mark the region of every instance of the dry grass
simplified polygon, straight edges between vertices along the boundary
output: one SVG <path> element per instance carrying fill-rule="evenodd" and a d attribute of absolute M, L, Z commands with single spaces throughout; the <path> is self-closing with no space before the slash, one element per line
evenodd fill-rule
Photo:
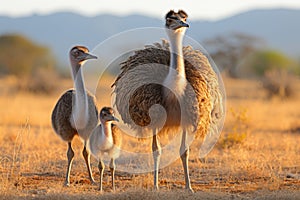
<path fill-rule="evenodd" d="M 0 199 L 99 199 L 202 199 L 300 199 L 300 193 L 300 122 L 299 97 L 285 101 L 273 100 L 267 100 L 265 94 L 258 83 L 250 81 L 225 79 L 225 84 L 228 95 L 227 104 L 228 112 L 224 129 L 220 141 L 233 130 L 237 132 L 247 131 L 247 135 L 239 145 L 234 145 L 230 148 L 218 144 L 203 162 L 198 159 L 197 143 L 194 143 L 191 150 L 190 163 L 191 179 L 195 194 L 184 193 L 184 185 L 183 172 L 180 159 L 160 171 L 160 192 L 152 192 L 152 174 L 139 174 L 135 175 L 117 171 L 116 176 L 116 193 L 111 193 L 109 170 L 104 171 L 104 193 L 98 193 L 98 186 L 89 185 L 85 164 L 81 155 L 82 144 L 77 137 L 74 142 L 75 157 L 71 174 L 71 186 L 67 188 L 63 187 L 67 161 L 66 156 L 67 145 L 55 135 L 50 125 L 50 117 L 51 111 L 60 93 L 65 89 L 72 86 L 71 82 L 65 82 L 60 91 L 51 96 L 39 96 L 26 93 L 10 93 L 1 91 L 0 104 Z M 102 87 L 98 87 L 99 106 L 111 104 L 109 98 L 111 78 L 101 80 Z M 237 128 L 237 115 L 231 114 L 229 110 L 241 111 L 246 110 L 245 120 L 246 128 L 242 125 Z M 150 141 L 145 141 L 143 145 L 137 145 L 131 141 L 126 143 L 127 148 L 135 148 L 136 152 L 141 148 L 150 148 Z M 95 179 L 99 179 L 96 160 L 92 159 L 92 166 Z M 0 85 L 9 85 L 6 80 L 0 80 Z"/>

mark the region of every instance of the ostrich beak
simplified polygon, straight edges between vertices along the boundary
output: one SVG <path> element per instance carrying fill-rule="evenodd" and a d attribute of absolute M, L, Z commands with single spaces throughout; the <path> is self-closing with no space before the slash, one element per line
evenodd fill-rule
<path fill-rule="evenodd" d="M 176 21 L 175 19 L 173 25 L 170 26 L 170 28 L 174 30 L 182 28 L 182 27 L 189 28 L 189 24 L 188 24 L 184 21 L 180 19 L 177 19 Z"/>
<path fill-rule="evenodd" d="M 119 122 L 119 119 L 115 117 L 115 116 L 111 114 L 112 115 L 108 115 L 106 119 L 106 121 L 115 121 Z"/>
<path fill-rule="evenodd" d="M 91 55 L 93 54 L 85 53 L 85 57 L 84 58 L 85 60 L 92 59 L 97 59 L 97 56 Z"/>
<path fill-rule="evenodd" d="M 179 23 L 180 28 L 181 27 L 185 27 L 189 28 L 189 24 L 185 23 L 187 22 L 181 21 Z"/>
<path fill-rule="evenodd" d="M 119 122 L 119 119 L 113 116 L 112 115 L 112 120 L 115 121 Z"/>
<path fill-rule="evenodd" d="M 97 56 L 87 53 L 84 53 L 83 57 L 82 55 L 82 60 L 95 59 L 97 59 Z"/>

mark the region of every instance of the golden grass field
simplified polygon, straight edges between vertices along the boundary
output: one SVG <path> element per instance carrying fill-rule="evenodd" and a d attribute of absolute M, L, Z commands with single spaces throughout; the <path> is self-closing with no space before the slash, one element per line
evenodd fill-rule
<path fill-rule="evenodd" d="M 192 186 L 195 192 L 193 195 L 184 191 L 184 178 L 180 160 L 161 170 L 159 175 L 160 191 L 152 191 L 152 184 L 153 178 L 151 173 L 141 174 L 132 174 L 116 171 L 116 192 L 111 191 L 109 170 L 105 169 L 103 186 L 104 192 L 100 193 L 97 185 L 90 185 L 86 168 L 81 152 L 83 145 L 79 139 L 75 138 L 74 145 L 75 157 L 71 174 L 71 187 L 63 187 L 67 163 L 66 155 L 67 145 L 54 132 L 50 123 L 51 112 L 58 98 L 62 92 L 72 86 L 72 82 L 68 80 L 62 81 L 61 87 L 52 95 L 38 95 L 22 92 L 10 92 L 10 88 L 14 81 L 9 78 L 1 78 L 0 84 L 0 199 L 142 199 L 300 199 L 300 94 L 288 100 L 268 99 L 258 82 L 246 80 L 233 80 L 228 78 L 224 79 L 227 95 L 227 113 L 224 127 L 219 142 L 203 161 L 198 159 L 197 141 L 191 146 L 190 169 Z M 99 107 L 110 104 L 110 85 L 113 80 L 109 77 L 100 82 L 102 90 L 106 93 L 99 100 Z M 136 150 L 147 147 L 151 150 L 150 142 L 146 141 L 142 145 L 123 142 Z M 96 159 L 92 158 L 92 167 L 95 180 L 99 183 L 99 177 Z M 300 84 L 296 83 L 299 92 Z"/>

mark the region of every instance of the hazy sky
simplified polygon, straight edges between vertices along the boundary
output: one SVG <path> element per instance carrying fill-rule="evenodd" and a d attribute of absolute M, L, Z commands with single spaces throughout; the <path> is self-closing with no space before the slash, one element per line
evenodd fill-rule
<path fill-rule="evenodd" d="M 188 13 L 191 18 L 198 19 L 217 19 L 251 9 L 258 8 L 289 8 L 300 9 L 300 0 L 204 0 L 147 0 L 149 1 L 141 0 L 65 0 L 1 0 L 0 15 L 19 16 L 25 16 L 33 13 L 38 14 L 45 14 L 57 11 L 69 11 L 78 12 L 84 15 L 91 16 L 103 13 L 110 13 L 120 15 L 125 15 L 133 13 L 143 14 L 159 18 L 165 15 L 165 14 L 169 9 L 173 9 L 177 10 L 179 8 L 183 9 Z"/>

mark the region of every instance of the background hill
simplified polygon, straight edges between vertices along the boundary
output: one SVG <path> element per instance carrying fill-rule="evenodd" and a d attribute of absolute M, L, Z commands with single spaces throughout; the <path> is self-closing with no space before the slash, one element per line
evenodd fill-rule
<path fill-rule="evenodd" d="M 120 17 L 106 14 L 93 17 L 89 17 L 67 12 L 60 12 L 47 15 L 35 15 L 24 17 L 13 18 L 5 16 L 0 16 L 0 34 L 9 33 L 20 33 L 41 44 L 46 45 L 51 48 L 54 54 L 62 65 L 65 65 L 68 61 L 67 53 L 70 47 L 76 44 L 83 44 L 89 46 L 91 50 L 100 42 L 115 34 L 134 28 L 149 27 L 163 27 L 163 19 L 158 19 L 140 15 L 132 15 Z M 282 9 L 273 9 L 269 10 L 253 10 L 215 21 L 195 20 L 191 15 L 189 20 L 191 27 L 186 34 L 201 43 L 205 40 L 212 38 L 219 35 L 223 35 L 235 32 L 243 33 L 261 38 L 265 41 L 269 48 L 274 48 L 286 54 L 296 58 L 300 58 L 300 47 L 299 42 L 300 28 L 297 24 L 300 19 L 300 10 Z"/>

